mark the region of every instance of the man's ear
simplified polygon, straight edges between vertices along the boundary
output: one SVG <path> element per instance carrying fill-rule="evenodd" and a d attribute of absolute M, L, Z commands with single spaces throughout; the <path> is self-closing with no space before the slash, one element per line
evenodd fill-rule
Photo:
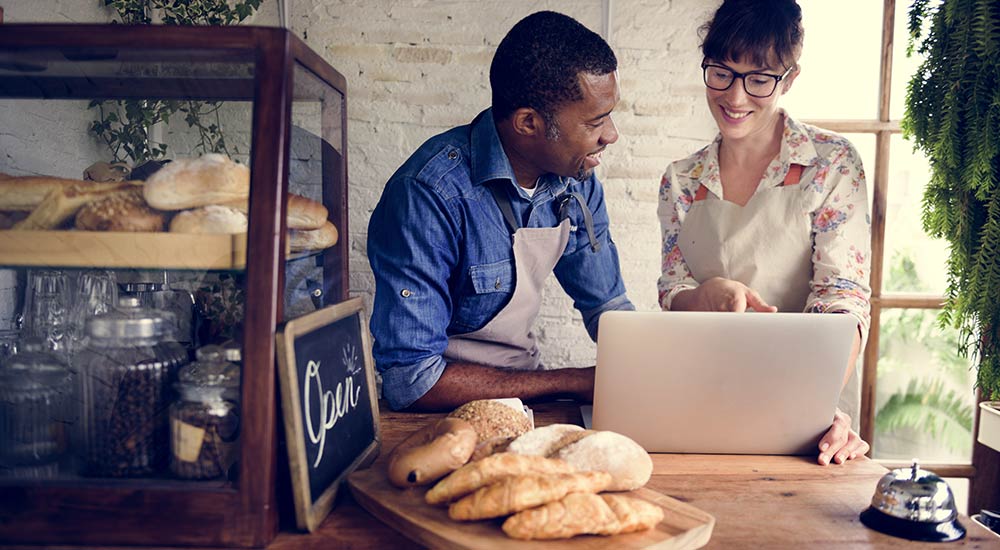
<path fill-rule="evenodd" d="M 541 136 L 545 134 L 545 122 L 538 112 L 531 108 L 523 107 L 515 110 L 511 117 L 512 126 L 516 134 L 527 137 L 534 136 Z"/>

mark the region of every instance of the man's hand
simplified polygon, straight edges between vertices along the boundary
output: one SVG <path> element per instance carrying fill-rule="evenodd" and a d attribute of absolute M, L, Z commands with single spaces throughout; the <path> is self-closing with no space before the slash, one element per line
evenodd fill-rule
<path fill-rule="evenodd" d="M 821 440 L 818 446 L 819 450 L 818 463 L 825 466 L 833 462 L 840 464 L 867 453 L 871 446 L 850 428 L 852 419 L 837 408 L 831 427 Z"/>
<path fill-rule="evenodd" d="M 681 292 L 674 298 L 671 309 L 697 311 L 714 311 L 745 312 L 748 308 L 760 312 L 776 312 L 777 308 L 766 303 L 756 291 L 737 281 L 718 277 L 714 277 L 700 284 L 697 288 Z"/>

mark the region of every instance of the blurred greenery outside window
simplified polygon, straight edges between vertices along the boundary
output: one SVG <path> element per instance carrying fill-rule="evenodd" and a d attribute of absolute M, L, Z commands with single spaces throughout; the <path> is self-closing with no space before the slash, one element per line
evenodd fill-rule
<path fill-rule="evenodd" d="M 958 330 L 938 326 L 937 310 L 921 307 L 895 307 L 889 298 L 880 313 L 872 457 L 901 462 L 918 456 L 925 463 L 971 464 L 976 377 L 970 359 L 958 357 Z M 877 147 L 876 132 L 863 130 L 861 122 L 879 121 L 881 44 L 883 3 L 870 0 L 801 0 L 805 38 L 800 74 L 782 104 L 792 117 L 805 121 L 838 121 L 839 131 L 851 140 L 862 158 L 867 173 L 869 200 L 873 200 Z M 940 299 L 946 287 L 947 243 L 927 237 L 921 223 L 921 200 L 930 172 L 926 161 L 898 131 L 898 122 L 903 114 L 906 84 L 921 60 L 906 57 L 906 3 L 896 2 L 888 119 L 896 126 L 889 140 L 883 257 L 871 259 L 882 262 L 882 286 L 872 294 L 888 298 L 901 295 Z M 844 81 L 842 71 L 849 64 L 851 78 Z M 849 40 L 843 35 L 846 28 L 851 29 Z M 851 129 L 851 122 L 858 122 L 859 129 Z"/>

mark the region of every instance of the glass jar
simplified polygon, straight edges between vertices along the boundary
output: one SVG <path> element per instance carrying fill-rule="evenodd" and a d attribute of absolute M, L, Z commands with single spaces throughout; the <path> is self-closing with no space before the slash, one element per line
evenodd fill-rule
<path fill-rule="evenodd" d="M 196 353 L 197 361 L 181 368 L 176 386 L 179 398 L 170 407 L 171 443 L 171 471 L 176 477 L 186 479 L 212 479 L 227 476 L 238 456 L 240 366 L 226 361 L 226 349 L 220 346 L 210 345 L 198 349 Z"/>
<path fill-rule="evenodd" d="M 0 471 L 4 476 L 24 478 L 51 478 L 57 476 L 60 462 L 68 454 L 68 421 L 72 400 L 73 377 L 64 360 L 57 355 L 45 350 L 45 345 L 40 340 L 36 342 L 24 342 L 21 352 L 6 359 L 0 367 Z"/>
<path fill-rule="evenodd" d="M 172 399 L 172 385 L 176 378 L 177 370 L 186 360 L 176 352 L 176 343 L 171 341 L 173 333 L 172 320 L 163 312 L 142 307 L 137 297 L 121 297 L 115 310 L 88 319 L 86 344 L 78 359 L 81 381 L 84 475 L 122 477 L 150 475 L 165 468 L 169 452 L 168 406 Z"/>

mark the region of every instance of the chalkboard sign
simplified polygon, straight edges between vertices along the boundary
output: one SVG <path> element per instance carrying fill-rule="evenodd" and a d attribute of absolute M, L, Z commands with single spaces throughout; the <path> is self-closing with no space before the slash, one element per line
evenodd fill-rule
<path fill-rule="evenodd" d="M 313 531 L 331 510 L 339 483 L 352 471 L 373 461 L 379 450 L 380 435 L 370 336 L 362 300 L 355 298 L 314 312 L 285 323 L 277 333 L 277 349 L 283 414 L 298 528 Z"/>

